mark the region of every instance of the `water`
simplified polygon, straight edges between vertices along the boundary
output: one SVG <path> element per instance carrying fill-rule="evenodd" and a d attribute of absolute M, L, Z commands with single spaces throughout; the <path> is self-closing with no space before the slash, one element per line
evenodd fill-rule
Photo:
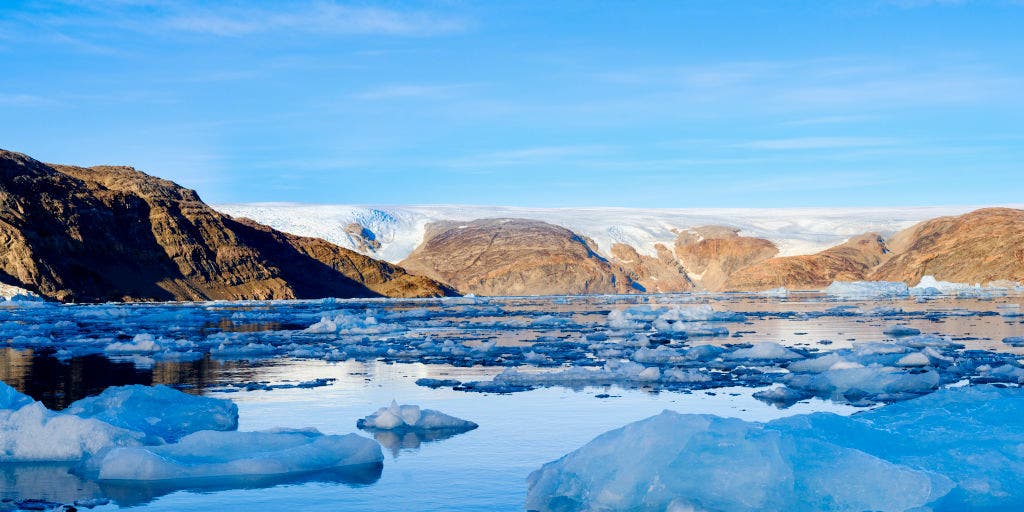
<path fill-rule="evenodd" d="M 185 391 L 232 399 L 240 406 L 240 430 L 312 426 L 326 433 L 356 433 L 355 421 L 395 399 L 472 420 L 481 428 L 439 441 L 381 439 L 386 453 L 383 471 L 378 475 L 309 476 L 285 482 L 254 482 L 245 489 L 200 488 L 200 482 L 162 488 L 116 488 L 83 481 L 67 473 L 67 465 L 7 465 L 0 467 L 0 499 L 38 498 L 67 503 L 80 498 L 113 497 L 117 501 L 96 510 L 220 510 L 226 507 L 267 510 L 522 510 L 528 474 L 604 432 L 668 409 L 760 420 L 814 411 L 855 412 L 854 406 L 813 398 L 783 410 L 754 399 L 752 387 L 719 387 L 709 390 L 666 390 L 656 386 L 548 387 L 506 395 L 419 387 L 414 381 L 424 377 L 487 381 L 515 362 L 490 356 L 439 357 L 368 356 L 333 362 L 297 350 L 314 345 L 319 351 L 365 343 L 389 343 L 406 348 L 425 338 L 455 340 L 470 346 L 492 340 L 505 347 L 528 347 L 535 339 L 583 343 L 582 337 L 606 330 L 607 312 L 637 303 L 666 304 L 710 303 L 717 309 L 748 313 L 745 322 L 724 323 L 731 333 L 698 341 L 720 345 L 777 340 L 789 346 L 829 350 L 859 341 L 886 339 L 881 332 L 895 323 L 956 338 L 969 349 L 1019 355 L 1022 349 L 1003 344 L 1003 337 L 1024 335 L 1021 317 L 1002 314 L 1020 308 L 1020 296 L 916 302 L 910 300 L 841 303 L 866 310 L 880 305 L 904 310 L 895 316 L 800 316 L 838 305 L 816 294 L 778 300 L 747 296 L 685 296 L 499 299 L 444 301 L 365 301 L 52 307 L 3 309 L 2 335 L 9 347 L 0 350 L 0 379 L 56 409 L 108 386 L 132 383 L 174 385 Z M 328 312 L 353 311 L 365 316 L 368 308 L 390 329 L 311 338 L 295 334 Z M 186 340 L 193 345 L 149 352 L 112 354 L 101 350 L 112 342 L 131 340 L 137 333 L 150 333 L 158 340 Z M 335 379 L 323 387 L 244 391 L 230 386 L 255 382 L 292 383 L 322 378 Z M 236 344 L 255 341 L 274 348 L 262 356 L 217 356 L 224 339 Z M 593 364 L 585 358 L 574 364 Z"/>

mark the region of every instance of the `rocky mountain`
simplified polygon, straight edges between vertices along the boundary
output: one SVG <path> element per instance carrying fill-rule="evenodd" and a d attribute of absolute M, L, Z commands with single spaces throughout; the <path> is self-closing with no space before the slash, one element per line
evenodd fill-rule
<path fill-rule="evenodd" d="M 624 270 L 598 254 L 590 241 L 565 228 L 543 222 L 523 219 L 482 219 L 468 222 L 440 222 L 428 224 L 423 242 L 400 264 L 411 272 L 418 273 L 448 284 L 461 292 L 482 295 L 527 295 L 637 292 L 641 290 Z"/>
<path fill-rule="evenodd" d="M 675 243 L 674 253 L 682 265 L 705 290 L 720 290 L 731 275 L 743 268 L 771 258 L 779 253 L 778 248 L 772 242 L 760 238 L 740 236 L 738 229 L 725 226 L 700 226 L 680 231 Z"/>
<path fill-rule="evenodd" d="M 748 291 L 763 290 L 781 287 L 799 290 L 821 290 L 834 281 L 847 281 L 866 280 L 874 268 L 890 257 L 883 238 L 877 234 L 870 233 L 853 238 L 846 242 L 835 247 L 810 255 L 771 258 L 736 269 L 722 282 L 719 289 L 734 291 Z"/>
<path fill-rule="evenodd" d="M 1005 208 L 986 208 L 958 216 L 942 217 L 926 221 L 898 233 L 889 240 L 888 244 L 894 255 L 871 273 L 869 279 L 899 281 L 916 284 L 923 275 L 932 275 L 940 280 L 968 283 L 983 283 L 1005 280 L 1024 283 L 1024 210 Z"/>
<path fill-rule="evenodd" d="M 0 150 L 0 281 L 60 301 L 249 299 L 447 295 L 455 292 L 434 281 L 407 273 L 404 269 L 316 239 L 287 235 L 252 221 L 232 218 L 207 207 L 195 192 L 127 167 L 78 167 L 44 164 L 19 153 Z"/>

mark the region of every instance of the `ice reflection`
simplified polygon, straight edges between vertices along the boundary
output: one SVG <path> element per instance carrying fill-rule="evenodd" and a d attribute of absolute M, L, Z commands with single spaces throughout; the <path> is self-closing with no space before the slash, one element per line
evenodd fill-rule
<path fill-rule="evenodd" d="M 165 495 L 180 491 L 199 493 L 212 493 L 229 490 L 250 490 L 315 483 L 335 484 L 355 487 L 374 484 L 380 479 L 383 469 L 383 463 L 372 463 L 304 474 L 247 476 L 196 479 L 164 480 L 149 482 L 134 482 L 102 481 L 96 485 L 104 497 L 111 499 L 122 507 L 129 507 L 143 505 Z"/>
<path fill-rule="evenodd" d="M 373 434 L 374 439 L 392 453 L 393 458 L 397 458 L 402 451 L 415 451 L 419 449 L 421 444 L 442 441 L 473 429 L 437 429 L 426 431 L 399 431 L 383 430 L 367 428 L 365 430 Z"/>

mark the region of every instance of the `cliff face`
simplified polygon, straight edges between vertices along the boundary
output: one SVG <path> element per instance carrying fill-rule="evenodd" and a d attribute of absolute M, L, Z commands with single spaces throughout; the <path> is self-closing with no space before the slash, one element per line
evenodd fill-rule
<path fill-rule="evenodd" d="M 844 243 L 812 255 L 805 255 L 773 258 L 741 268 L 732 273 L 722 286 L 722 290 L 739 291 L 764 290 L 783 286 L 790 289 L 822 289 L 834 281 L 851 281 L 867 279 L 871 271 L 890 256 L 883 239 L 877 234 L 870 233 L 855 237 Z"/>
<path fill-rule="evenodd" d="M 597 254 L 589 241 L 562 227 L 542 222 L 522 219 L 485 219 L 468 222 L 441 222 L 428 224 L 423 242 L 400 265 L 412 271 L 451 285 L 461 292 L 483 295 L 539 295 L 595 293 L 627 293 L 641 291 L 624 271 Z"/>
<path fill-rule="evenodd" d="M 737 229 L 721 226 L 702 226 L 680 231 L 675 244 L 675 254 L 686 269 L 702 288 L 715 291 L 721 290 L 730 276 L 740 269 L 768 259 L 778 254 L 778 249 L 772 242 L 758 238 L 739 236 Z"/>
<path fill-rule="evenodd" d="M 435 296 L 453 293 L 450 289 L 428 279 L 411 276 L 402 269 L 317 240 L 286 235 L 254 223 L 232 219 L 207 207 L 195 192 L 127 167 L 81 167 L 45 165 L 22 154 L 0 150 L 0 282 L 24 287 L 51 299 L 66 301 L 252 299 L 392 296 Z"/>
<path fill-rule="evenodd" d="M 639 254 L 631 245 L 617 243 L 612 246 L 613 263 L 621 267 L 638 286 L 638 290 L 650 293 L 669 293 L 689 291 L 696 288 L 683 266 L 666 246 L 662 244 L 656 244 L 657 257 Z"/>
<path fill-rule="evenodd" d="M 969 283 L 984 283 L 1003 280 L 1024 282 L 1024 210 L 1004 208 L 985 208 L 956 217 L 941 217 L 920 223 L 895 235 L 888 243 L 895 255 L 871 273 L 870 278 L 876 280 L 903 281 L 915 285 L 923 275 L 932 275 L 940 280 Z"/>

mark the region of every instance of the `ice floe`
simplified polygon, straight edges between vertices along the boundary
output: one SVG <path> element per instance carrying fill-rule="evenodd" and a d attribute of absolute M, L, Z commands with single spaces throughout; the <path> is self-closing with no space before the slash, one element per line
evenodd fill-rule
<path fill-rule="evenodd" d="M 94 418 L 115 426 L 142 433 L 165 442 L 174 442 L 189 434 L 203 430 L 238 430 L 238 408 L 232 401 L 187 394 L 162 385 L 152 386 L 133 385 L 108 388 L 98 395 L 81 399 L 71 404 L 63 413 L 85 418 Z"/>
<path fill-rule="evenodd" d="M 121 447 L 110 448 L 88 459 L 76 469 L 77 473 L 99 481 L 153 481 L 237 478 L 251 476 L 284 476 L 356 466 L 382 464 L 383 456 L 379 443 L 356 434 L 338 435 L 326 435 L 314 430 L 278 430 L 262 432 L 236 432 L 202 431 L 187 435 L 175 443 L 157 446 Z"/>
<path fill-rule="evenodd" d="M 395 400 L 387 407 L 382 407 L 375 412 L 357 421 L 357 428 L 371 430 L 408 431 L 430 431 L 434 430 L 467 431 L 479 427 L 476 423 L 451 416 L 442 412 L 430 409 L 423 409 L 415 405 L 399 405 Z"/>
<path fill-rule="evenodd" d="M 923 510 L 948 511 L 971 509 L 1008 510 L 1024 507 L 1024 438 L 1024 391 L 1018 388 L 1002 389 L 986 385 L 944 389 L 924 397 L 845 417 L 830 413 L 793 416 L 763 424 L 705 415 L 687 415 L 669 411 L 603 434 L 579 449 L 530 474 L 526 509 L 542 511 L 604 510 L 868 510 L 891 511 Z M 775 391 L 777 398 L 788 399 L 786 391 Z"/>

